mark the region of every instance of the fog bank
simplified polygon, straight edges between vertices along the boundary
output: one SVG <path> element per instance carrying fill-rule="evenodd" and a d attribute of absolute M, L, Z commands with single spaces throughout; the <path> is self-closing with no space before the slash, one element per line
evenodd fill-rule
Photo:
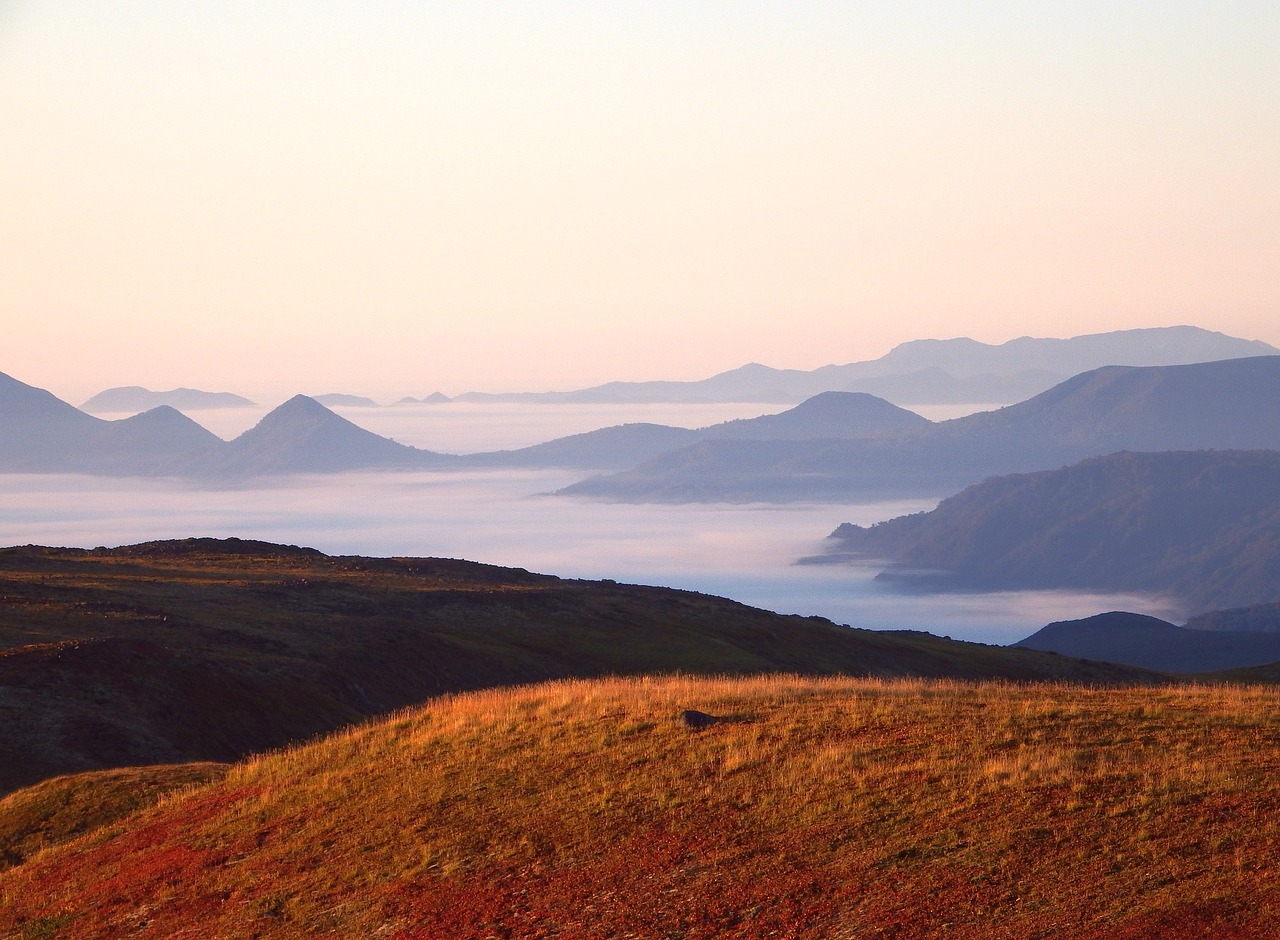
<path fill-rule="evenodd" d="M 1004 644 L 1024 637 L 1048 622 L 1120 608 L 1169 617 L 1178 612 L 1156 598 L 1057 592 L 1017 592 L 928 596 L 896 594 L 873 582 L 875 567 L 796 566 L 795 559 L 819 551 L 823 536 L 841 520 L 866 525 L 898 515 L 930 509 L 934 501 L 911 500 L 857 505 L 624 505 L 538 496 L 576 479 L 573 473 L 541 471 L 456 473 L 351 473 L 331 476 L 285 478 L 263 487 L 192 489 L 174 483 L 105 479 L 66 475 L 7 475 L 0 479 L 0 543 L 89 547 L 193 536 L 240 537 L 311 546 L 332 554 L 399 555 L 456 557 L 570 577 L 599 578 L 676 587 L 720 595 L 779 612 L 824 616 L 842 624 L 879 629 L 918 629 L 959 638 Z"/>

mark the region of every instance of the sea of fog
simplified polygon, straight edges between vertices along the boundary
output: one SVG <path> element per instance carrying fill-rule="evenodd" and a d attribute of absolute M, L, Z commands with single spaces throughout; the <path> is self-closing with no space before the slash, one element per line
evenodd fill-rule
<path fill-rule="evenodd" d="M 1055 592 L 1015 592 L 924 595 L 894 593 L 874 581 L 874 566 L 795 566 L 796 559 L 822 551 L 824 539 L 839 522 L 868 523 L 932 508 L 936 499 L 857 504 L 794 504 L 628 505 L 543 495 L 582 477 L 567 471 L 418 472 L 414 471 L 288 477 L 255 487 L 192 488 L 172 481 L 102 479 L 70 475 L 7 475 L 0 478 L 0 545 L 35 544 L 89 547 L 193 536 L 235 536 L 311 546 L 332 554 L 408 555 L 462 558 L 570 577 L 599 578 L 683 588 L 719 595 L 778 612 L 825 616 L 839 623 L 878 629 L 915 629 L 989 643 L 1012 643 L 1049 622 L 1124 608 L 1174 618 L 1178 613 L 1158 598 Z M 779 406 L 560 406 L 449 404 L 342 410 L 351 421 L 409 444 L 454 452 L 513 447 L 624 421 L 649 420 L 691 427 L 778 410 Z M 194 412 L 193 417 L 217 433 L 234 437 L 233 421 L 253 423 L 255 416 L 239 412 Z"/>

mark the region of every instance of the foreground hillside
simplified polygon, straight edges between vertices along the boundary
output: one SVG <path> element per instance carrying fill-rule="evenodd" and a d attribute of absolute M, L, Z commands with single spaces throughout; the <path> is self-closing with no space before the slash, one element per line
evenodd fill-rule
<path fill-rule="evenodd" d="M 851 674 L 1073 679 L 1098 682 L 1134 681 L 1140 672 L 1040 653 L 955 642 L 924 634 L 880 633 L 841 627 L 823 619 L 783 616 L 712 596 L 653 587 L 570 580 L 451 559 L 332 557 L 310 549 L 234 539 L 189 539 L 92 550 L 28 547 L 0 549 L 0 794 L 58 774 L 131 765 L 230 760 L 320 734 L 446 692 L 559 678 L 671 672 Z"/>
<path fill-rule="evenodd" d="M 279 938 L 305 936 L 419 938 L 551 937 L 814 938 L 875 936 L 983 938 L 1275 937 L 1280 931 L 1280 885 L 1272 875 L 1280 838 L 1280 796 L 1273 783 L 1280 752 L 1280 691 L 1237 687 L 1098 688 L 777 677 L 736 680 L 648 679 L 568 682 L 450 697 L 306 747 L 250 760 L 225 776 L 0 874 L 0 937 Z M 676 720 L 689 707 L 730 719 L 696 731 Z"/>

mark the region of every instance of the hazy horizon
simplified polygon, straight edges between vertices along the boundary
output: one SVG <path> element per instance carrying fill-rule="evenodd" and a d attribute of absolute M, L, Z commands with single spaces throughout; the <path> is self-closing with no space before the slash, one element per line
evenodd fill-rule
<path fill-rule="evenodd" d="M 1092 2 L 1057 8 L 986 2 L 876 9 L 812 0 L 782 5 L 624 3 L 595 8 L 544 0 L 507 8 L 280 2 L 49 4 L 15 0 L 0 7 L 0 165 L 12 194 L 0 223 L 6 342 L 1 370 L 76 402 L 110 386 L 226 388 L 256 399 L 326 386 L 383 400 L 433 392 L 566 390 L 613 380 L 697 379 L 753 361 L 791 369 L 876 358 L 901 341 L 966 335 L 987 342 L 1188 323 L 1280 346 L 1280 192 L 1274 168 L 1280 163 L 1280 10 L 1274 4 L 1179 2 L 1147 10 Z"/>

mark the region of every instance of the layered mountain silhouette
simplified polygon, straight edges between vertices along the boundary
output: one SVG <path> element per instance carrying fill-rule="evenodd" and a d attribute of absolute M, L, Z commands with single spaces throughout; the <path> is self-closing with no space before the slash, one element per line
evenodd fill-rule
<path fill-rule="evenodd" d="M 105 421 L 87 414 L 47 392 L 0 374 L 0 470 L 11 472 L 67 472 L 117 475 L 187 473 L 207 460 L 225 444 L 220 439 L 167 405 L 118 421 Z"/>
<path fill-rule="evenodd" d="M 228 392 L 210 392 L 186 388 L 179 388 L 167 391 L 152 391 L 139 386 L 128 386 L 108 389 L 97 394 L 80 406 L 82 410 L 89 412 L 140 412 L 161 406 L 167 406 L 181 411 L 235 407 L 252 407 L 255 403 L 244 397 Z"/>
<path fill-rule="evenodd" d="M 361 428 L 307 396 L 297 395 L 270 412 L 256 425 L 229 443 L 220 462 L 205 471 L 218 475 L 243 475 L 252 476 L 293 473 L 323 473 L 369 468 L 418 468 L 442 465 L 448 457 L 404 445 Z"/>
<path fill-rule="evenodd" d="M 955 491 L 993 475 L 1054 469 L 1090 457 L 1123 450 L 1280 449 L 1280 355 L 1175 366 L 1105 367 L 1078 375 L 1020 404 L 912 429 L 847 440 L 797 441 L 705 440 L 616 474 L 587 479 L 562 490 L 563 494 L 631 501 L 780 501 L 800 499 L 855 499 L 908 496 L 934 496 Z"/>
<path fill-rule="evenodd" d="M 1280 633 L 1252 632 L 1215 633 L 1185 628 L 1154 617 L 1129 612 L 1113 611 L 1082 619 L 1051 623 L 1013 646 L 1020 648 L 1051 652 L 1084 659 L 1130 665 L 1140 668 L 1179 673 L 1195 673 L 1264 665 L 1280 661 Z"/>
<path fill-rule="evenodd" d="M 931 423 L 921 416 L 866 393 L 823 392 L 785 412 L 729 421 L 697 429 L 690 429 L 647 423 L 633 423 L 577 434 L 516 450 L 470 455 L 460 459 L 470 466 L 545 467 L 572 467 L 586 469 L 619 469 L 707 440 L 741 440 L 774 441 L 859 438 L 879 433 L 924 427 Z"/>
<path fill-rule="evenodd" d="M 918 340 L 901 344 L 879 359 L 805 370 L 775 369 L 755 362 L 699 381 L 614 382 L 578 391 L 537 393 L 466 393 L 456 400 L 565 403 L 748 402 L 798 402 L 824 391 L 862 391 L 902 404 L 1016 402 L 1036 394 L 1077 373 L 1109 365 L 1168 365 L 1275 354 L 1280 351 L 1264 342 L 1244 340 L 1190 326 L 1177 326 L 1109 332 L 1061 339 L 1023 337 L 996 346 L 966 338 Z"/>
<path fill-rule="evenodd" d="M 406 446 L 366 431 L 305 396 L 297 396 L 270 412 L 257 425 L 229 443 L 222 440 L 170 406 L 161 406 L 121 420 L 107 421 L 85 413 L 49 393 L 0 373 L 0 472 L 52 472 L 128 476 L 172 476 L 206 478 L 235 478 L 287 473 L 321 473 L 355 469 L 435 467 L 449 464 L 450 457 Z"/>
<path fill-rule="evenodd" d="M 1073 589 L 1152 592 L 1171 595 L 1198 612 L 1273 602 L 1280 598 L 1280 453 L 1269 451 L 1200 451 L 1114 454 L 1053 471 L 992 478 L 947 499 L 931 512 L 901 517 L 867 527 L 844 524 L 831 533 L 836 552 L 887 559 L 893 563 L 879 577 L 918 589 Z"/>

